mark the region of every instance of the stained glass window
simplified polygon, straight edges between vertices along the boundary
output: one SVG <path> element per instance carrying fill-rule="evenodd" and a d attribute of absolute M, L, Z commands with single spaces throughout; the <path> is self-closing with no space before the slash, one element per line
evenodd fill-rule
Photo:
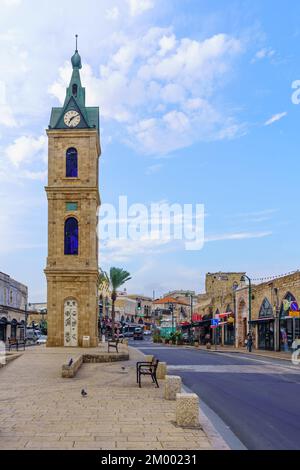
<path fill-rule="evenodd" d="M 66 153 L 66 177 L 78 177 L 78 157 L 77 150 L 74 148 L 69 148 Z"/>
<path fill-rule="evenodd" d="M 64 245 L 64 251 L 65 255 L 78 255 L 78 222 L 75 218 L 71 217 L 65 221 L 65 231 L 64 238 L 65 236 Z"/>

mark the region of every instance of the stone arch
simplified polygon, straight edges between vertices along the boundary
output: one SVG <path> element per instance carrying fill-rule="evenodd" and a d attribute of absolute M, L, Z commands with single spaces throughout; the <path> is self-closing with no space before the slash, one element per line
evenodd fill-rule
<path fill-rule="evenodd" d="M 64 346 L 69 347 L 78 347 L 78 303 L 76 299 L 73 298 L 69 298 L 64 301 Z"/>
<path fill-rule="evenodd" d="M 289 290 L 282 299 L 281 305 L 280 308 L 280 318 L 284 317 L 287 315 L 287 311 L 285 308 L 285 302 L 283 301 L 293 302 L 297 302 L 295 297 Z"/>

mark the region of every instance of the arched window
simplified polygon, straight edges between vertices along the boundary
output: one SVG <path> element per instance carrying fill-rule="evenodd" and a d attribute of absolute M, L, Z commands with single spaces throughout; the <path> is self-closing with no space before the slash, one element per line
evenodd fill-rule
<path fill-rule="evenodd" d="M 267 298 L 264 298 L 264 299 L 261 305 L 259 313 L 259 317 L 268 317 L 273 316 L 273 311 L 272 306 Z"/>
<path fill-rule="evenodd" d="M 65 255 L 78 255 L 78 222 L 75 218 L 71 217 L 65 221 L 64 242 L 64 251 Z"/>
<path fill-rule="evenodd" d="M 78 177 L 78 156 L 76 148 L 69 148 L 66 153 L 66 177 Z"/>
<path fill-rule="evenodd" d="M 77 89 L 77 84 L 73 84 L 72 87 L 72 93 L 76 98 L 77 96 L 77 91 L 78 87 Z"/>
<path fill-rule="evenodd" d="M 281 305 L 280 312 L 280 317 L 284 317 L 289 315 L 289 313 L 288 313 L 291 308 L 291 305 L 294 301 L 296 304 L 296 299 L 292 293 L 288 292 L 285 296 Z"/>

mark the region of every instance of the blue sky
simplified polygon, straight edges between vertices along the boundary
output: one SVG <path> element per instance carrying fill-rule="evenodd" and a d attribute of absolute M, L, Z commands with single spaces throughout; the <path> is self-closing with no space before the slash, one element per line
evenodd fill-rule
<path fill-rule="evenodd" d="M 292 103 L 292 82 L 300 80 L 299 27 L 300 5 L 297 1 L 163 0 L 101 0 L 72 1 L 0 0 L 0 270 L 29 285 L 30 301 L 44 301 L 46 296 L 46 284 L 43 272 L 47 253 L 47 206 L 45 193 L 47 162 L 47 143 L 44 129 L 48 126 L 51 108 L 62 101 L 71 71 L 70 58 L 74 51 L 74 34 L 79 33 L 79 50 L 83 60 L 82 81 L 86 89 L 88 105 L 100 106 L 102 151 L 100 170 L 100 189 L 102 202 L 117 204 L 119 195 L 127 195 L 129 203 L 159 202 L 205 204 L 205 236 L 208 241 L 200 251 L 185 251 L 183 246 L 162 243 L 153 249 L 145 242 L 108 244 L 100 249 L 100 264 L 104 268 L 114 265 L 127 268 L 133 275 L 127 290 L 151 295 L 178 288 L 202 290 L 205 272 L 246 270 L 253 278 L 284 273 L 299 268 L 298 135 L 300 107 Z"/>

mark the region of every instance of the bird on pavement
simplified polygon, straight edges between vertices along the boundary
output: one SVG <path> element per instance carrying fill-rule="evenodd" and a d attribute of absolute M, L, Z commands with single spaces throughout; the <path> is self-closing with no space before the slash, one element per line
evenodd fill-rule
<path fill-rule="evenodd" d="M 81 391 L 81 395 L 82 397 L 86 397 L 87 396 L 87 392 L 83 389 Z"/>
<path fill-rule="evenodd" d="M 68 366 L 70 367 L 72 365 L 73 361 L 72 357 L 69 361 Z"/>

